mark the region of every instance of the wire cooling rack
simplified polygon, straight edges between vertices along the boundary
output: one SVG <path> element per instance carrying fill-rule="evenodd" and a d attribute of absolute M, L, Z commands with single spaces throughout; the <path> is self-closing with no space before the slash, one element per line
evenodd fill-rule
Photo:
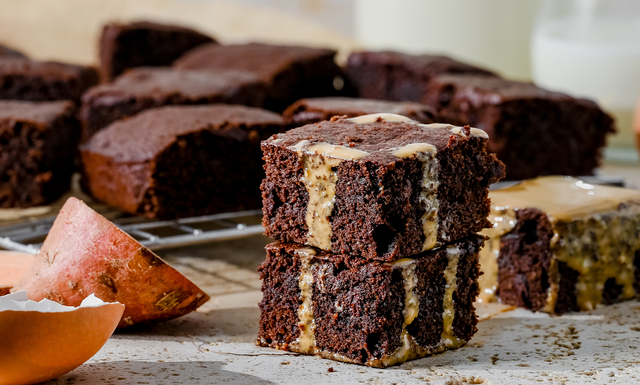
<path fill-rule="evenodd" d="M 145 218 L 127 216 L 117 211 L 102 212 L 101 214 L 113 221 L 117 226 L 137 240 L 143 245 L 153 250 L 193 245 L 239 238 L 263 233 L 260 210 L 247 211 L 218 214 L 167 221 L 151 221 Z M 54 222 L 56 216 L 50 216 L 7 226 L 0 226 L 0 248 L 27 253 L 36 254 Z"/>

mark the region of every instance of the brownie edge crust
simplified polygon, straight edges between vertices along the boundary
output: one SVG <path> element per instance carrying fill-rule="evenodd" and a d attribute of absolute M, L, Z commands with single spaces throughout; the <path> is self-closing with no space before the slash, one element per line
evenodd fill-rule
<path fill-rule="evenodd" d="M 329 253 L 294 243 L 273 243 L 266 246 L 267 258 L 258 269 L 263 280 L 260 327 L 256 345 L 309 354 L 313 354 L 340 361 L 382 368 L 463 346 L 476 332 L 477 319 L 473 303 L 478 293 L 477 279 L 479 274 L 478 252 L 483 242 L 482 237 L 472 236 L 460 241 L 390 263 L 363 260 L 346 255 Z"/>

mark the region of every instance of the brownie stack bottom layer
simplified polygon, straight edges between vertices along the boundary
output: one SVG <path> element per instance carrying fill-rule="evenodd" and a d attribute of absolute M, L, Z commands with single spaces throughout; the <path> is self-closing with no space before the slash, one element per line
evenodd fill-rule
<path fill-rule="evenodd" d="M 335 360 L 377 367 L 385 367 L 459 347 L 469 341 L 476 331 L 477 320 L 473 303 L 478 293 L 478 252 L 483 243 L 483 238 L 472 236 L 465 239 L 393 262 L 370 261 L 345 255 L 327 253 L 304 245 L 276 242 L 266 246 L 267 258 L 258 269 L 263 279 L 260 327 L 257 344 L 306 354 L 314 354 Z"/>

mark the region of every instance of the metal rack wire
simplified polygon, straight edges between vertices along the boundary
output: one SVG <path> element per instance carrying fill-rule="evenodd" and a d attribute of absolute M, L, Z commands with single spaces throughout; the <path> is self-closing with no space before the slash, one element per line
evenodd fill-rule
<path fill-rule="evenodd" d="M 113 221 L 116 225 L 151 250 L 158 250 L 168 248 L 193 245 L 216 241 L 234 239 L 262 233 L 261 218 L 262 211 L 257 210 L 225 213 L 166 221 L 150 221 L 146 218 L 125 216 L 116 212 L 102 213 Z M 28 253 L 36 254 L 54 222 L 56 216 L 50 216 L 4 227 L 0 227 L 0 248 Z"/>

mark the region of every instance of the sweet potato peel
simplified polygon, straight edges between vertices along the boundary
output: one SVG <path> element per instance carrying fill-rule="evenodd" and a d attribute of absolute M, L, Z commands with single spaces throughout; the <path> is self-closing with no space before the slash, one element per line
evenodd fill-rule
<path fill-rule="evenodd" d="M 193 311 L 209 299 L 207 294 L 153 253 L 82 202 L 72 197 L 67 200 L 55 221 L 31 269 L 14 287 L 12 291 L 27 290 L 30 299 L 37 301 L 46 298 L 70 306 L 77 306 L 91 293 L 106 302 L 120 302 L 126 307 L 118 328 L 149 322 L 172 319 Z"/>

